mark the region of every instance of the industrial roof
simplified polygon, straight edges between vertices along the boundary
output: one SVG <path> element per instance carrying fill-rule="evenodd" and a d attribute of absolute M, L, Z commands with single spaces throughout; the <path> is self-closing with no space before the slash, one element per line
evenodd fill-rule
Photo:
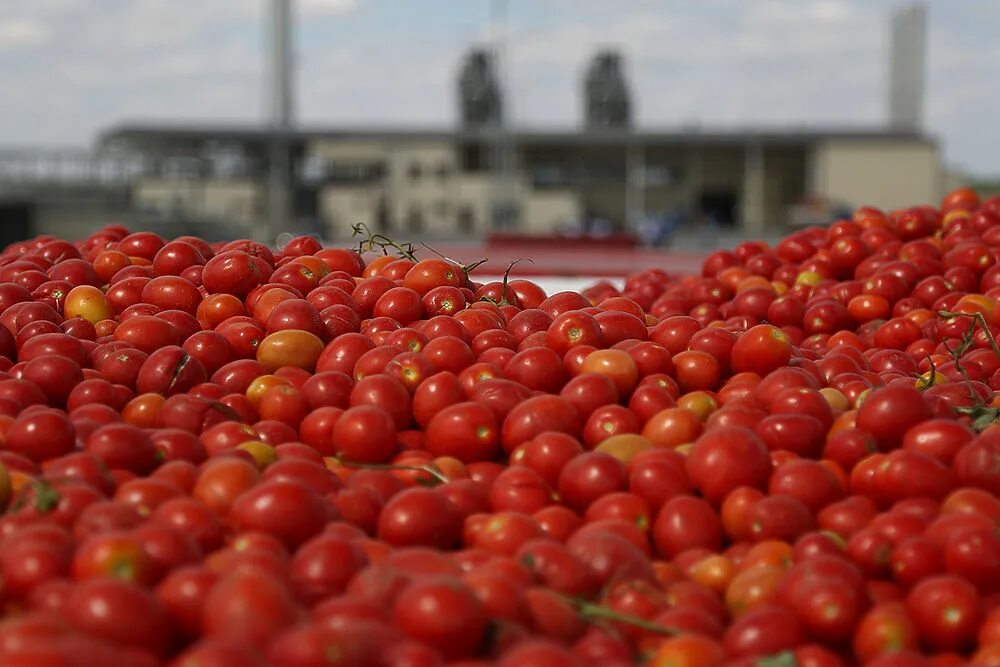
<path fill-rule="evenodd" d="M 935 143 L 933 138 L 919 131 L 881 127 L 825 127 L 801 126 L 730 128 L 703 128 L 698 125 L 664 129 L 639 127 L 632 130 L 567 128 L 511 128 L 505 133 L 508 139 L 518 143 L 589 144 L 743 144 L 753 142 L 802 145 L 830 139 L 847 140 L 908 140 L 924 143 Z M 320 139 L 360 139 L 404 141 L 487 141 L 497 137 L 496 130 L 440 127 L 383 127 L 375 126 L 299 127 L 287 132 L 276 132 L 265 125 L 219 123 L 185 124 L 126 122 L 108 129 L 98 137 L 101 145 L 120 141 L 160 143 L 165 142 L 205 142 L 215 140 L 253 143 L 266 141 L 277 134 L 294 143 L 304 143 Z"/>

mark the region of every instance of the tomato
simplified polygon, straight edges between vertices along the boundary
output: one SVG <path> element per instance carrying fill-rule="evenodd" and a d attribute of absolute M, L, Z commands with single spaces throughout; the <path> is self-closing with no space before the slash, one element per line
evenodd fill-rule
<path fill-rule="evenodd" d="M 353 407 L 364 405 L 370 405 L 379 407 L 389 413 L 392 417 L 397 430 L 402 431 L 410 425 L 412 419 L 411 401 L 409 393 L 404 385 L 393 377 L 382 374 L 375 374 L 363 378 L 357 381 L 349 396 L 349 405 Z"/>
<path fill-rule="evenodd" d="M 574 407 L 567 401 L 561 397 L 542 394 L 523 400 L 510 410 L 503 420 L 501 428 L 501 440 L 504 451 L 508 453 L 520 444 L 546 431 L 557 431 L 576 436 L 581 428 L 580 418 Z M 487 385 L 487 381 L 479 386 Z"/>
<path fill-rule="evenodd" d="M 767 448 L 752 432 L 740 427 L 719 427 L 705 433 L 696 440 L 687 458 L 687 468 L 692 480 L 705 497 L 714 502 L 721 502 L 729 492 L 740 486 L 765 488 L 771 473 L 771 462 Z"/>
<path fill-rule="evenodd" d="M 443 578 L 415 582 L 400 594 L 393 611 L 393 624 L 408 636 L 436 649 L 447 658 L 456 658 L 470 656 L 476 651 L 486 631 L 488 618 L 482 605 L 469 589 L 458 580 Z"/>
<path fill-rule="evenodd" d="M 296 329 L 285 329 L 271 334 L 264 338 L 257 347 L 256 354 L 257 361 L 266 369 L 272 371 L 282 367 L 291 367 L 311 370 L 316 367 L 324 351 L 323 342 L 314 334 L 307 331 Z"/>
<path fill-rule="evenodd" d="M 621 350 L 608 349 L 591 352 L 584 360 L 580 369 L 582 373 L 593 373 L 606 376 L 614 382 L 620 397 L 628 396 L 636 386 L 639 378 L 638 368 L 632 356 Z"/>
<path fill-rule="evenodd" d="M 56 458 L 72 451 L 75 446 L 75 428 L 63 412 L 55 409 L 45 409 L 21 415 L 9 426 L 4 438 L 4 449 L 21 454 L 38 463 Z"/>
<path fill-rule="evenodd" d="M 609 439 L 619 435 L 630 434 L 636 434 L 642 430 L 642 424 L 639 418 L 629 409 L 619 405 L 611 404 L 606 404 L 601 407 L 585 412 L 581 410 L 583 414 L 590 414 L 583 431 L 583 440 L 589 449 L 593 449 Z"/>
<path fill-rule="evenodd" d="M 504 375 L 508 380 L 521 383 L 530 389 L 552 393 L 560 390 L 567 380 L 561 358 L 553 351 L 545 347 L 536 347 L 528 349 L 524 349 L 513 356 L 503 369 Z"/>
<path fill-rule="evenodd" d="M 111 532 L 92 536 L 79 547 L 74 555 L 72 566 L 74 579 L 82 580 L 98 577 L 108 577 L 145 584 L 150 583 L 154 573 L 154 564 L 148 552 L 136 537 Z"/>
<path fill-rule="evenodd" d="M 571 459 L 563 468 L 558 477 L 557 486 L 561 500 L 571 508 L 582 511 L 599 498 L 614 492 L 624 490 L 627 484 L 627 475 L 625 467 L 617 458 L 601 452 L 586 452 Z"/>
<path fill-rule="evenodd" d="M 561 314 L 553 320 L 546 332 L 546 341 L 549 347 L 562 356 L 570 349 L 579 345 L 591 345 L 599 348 L 603 343 L 603 336 L 597 320 L 590 314 L 580 311 L 570 311 Z"/>
<path fill-rule="evenodd" d="M 656 517 L 652 530 L 653 541 L 659 554 L 664 557 L 671 558 L 687 550 L 695 548 L 720 549 L 722 541 L 722 526 L 719 517 L 705 500 L 687 495 L 677 495 L 664 503 Z"/>
<path fill-rule="evenodd" d="M 466 463 L 470 462 L 492 460 L 499 451 L 499 429 L 493 413 L 483 405 L 472 402 L 463 402 L 446 407 L 435 414 L 426 426 L 426 448 L 436 456 L 452 456 Z"/>
<path fill-rule="evenodd" d="M 306 485 L 288 480 L 270 480 L 256 486 L 239 497 L 230 508 L 229 517 L 237 529 L 259 531 L 276 536 L 290 548 L 295 548 L 321 531 L 326 522 L 327 512 L 319 496 Z"/>
<path fill-rule="evenodd" d="M 862 617 L 854 637 L 854 654 L 866 664 L 880 656 L 901 651 L 912 651 L 918 648 L 917 631 L 906 612 L 906 607 L 900 602 L 889 602 L 875 605 Z"/>
<path fill-rule="evenodd" d="M 397 429 L 392 415 L 381 408 L 369 405 L 361 405 L 347 409 L 338 419 L 333 430 L 333 439 L 336 455 L 350 462 L 369 463 L 380 463 L 388 460 L 397 451 Z"/>
<path fill-rule="evenodd" d="M 652 667 L 715 667 L 725 664 L 725 654 L 720 644 L 716 641 L 700 634 L 683 634 L 676 637 L 670 638 L 662 642 L 650 659 L 648 664 Z"/>
<path fill-rule="evenodd" d="M 161 654 L 166 650 L 171 636 L 162 629 L 168 625 L 165 610 L 151 593 L 135 584 L 113 579 L 93 579 L 79 584 L 71 591 L 65 605 L 65 613 L 74 626 L 92 635 L 123 646 L 130 646 Z"/>
<path fill-rule="evenodd" d="M 930 420 L 933 416 L 930 407 L 919 390 L 911 386 L 888 386 L 874 391 L 865 400 L 858 411 L 858 428 L 871 433 L 883 448 L 891 448 L 900 444 L 907 430 L 914 425 Z"/>
<path fill-rule="evenodd" d="M 952 650 L 959 651 L 970 644 L 975 638 L 981 616 L 979 594 L 971 583 L 961 578 L 948 575 L 940 575 L 922 580 L 911 589 L 906 599 L 906 610 L 913 622 L 916 631 L 926 644 L 938 650 Z"/>
<path fill-rule="evenodd" d="M 252 646 L 262 647 L 299 618 L 300 611 L 286 585 L 275 577 L 265 572 L 253 569 L 233 572 L 223 577 L 207 596 L 203 609 L 203 625 L 205 634 L 211 637 L 227 638 Z"/>
<path fill-rule="evenodd" d="M 394 546 L 415 545 L 423 545 L 446 549 L 457 543 L 461 529 L 459 512 L 446 497 L 432 489 L 416 487 L 404 491 L 392 497 L 386 504 L 380 514 L 377 531 L 379 538 Z"/>
<path fill-rule="evenodd" d="M 68 318 L 81 317 L 94 324 L 102 320 L 108 319 L 113 316 L 113 310 L 107 298 L 101 290 L 95 287 L 87 285 L 81 285 L 71 289 L 66 296 L 63 308 L 64 315 Z"/>
<path fill-rule="evenodd" d="M 695 350 L 685 350 L 673 356 L 673 374 L 682 391 L 712 390 L 718 387 L 721 377 L 721 370 L 718 360 L 709 353 Z"/>

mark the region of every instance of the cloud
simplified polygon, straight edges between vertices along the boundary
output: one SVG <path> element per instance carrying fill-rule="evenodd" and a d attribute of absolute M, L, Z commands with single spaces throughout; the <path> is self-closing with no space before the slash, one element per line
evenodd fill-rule
<path fill-rule="evenodd" d="M 356 9 L 358 5 L 358 0 L 296 0 L 295 7 L 300 15 L 313 16 L 333 15 L 342 14 Z"/>
<path fill-rule="evenodd" d="M 10 18 L 0 22 L 0 51 L 10 50 L 41 45 L 48 41 L 49 33 L 44 24 L 37 20 L 16 18 Z"/>

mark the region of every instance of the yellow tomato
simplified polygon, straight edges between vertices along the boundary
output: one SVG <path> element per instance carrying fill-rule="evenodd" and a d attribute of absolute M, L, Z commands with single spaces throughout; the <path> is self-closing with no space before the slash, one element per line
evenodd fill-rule
<path fill-rule="evenodd" d="M 88 285 L 80 285 L 71 289 L 66 296 L 63 310 L 66 318 L 80 317 L 94 324 L 112 318 L 114 314 L 112 307 L 104 293 L 98 288 Z"/>
<path fill-rule="evenodd" d="M 315 334 L 302 330 L 289 329 L 275 332 L 267 336 L 259 345 L 257 351 L 257 359 L 268 371 L 273 371 L 283 367 L 293 367 L 311 371 L 315 368 L 316 363 L 324 348 L 323 342 Z"/>

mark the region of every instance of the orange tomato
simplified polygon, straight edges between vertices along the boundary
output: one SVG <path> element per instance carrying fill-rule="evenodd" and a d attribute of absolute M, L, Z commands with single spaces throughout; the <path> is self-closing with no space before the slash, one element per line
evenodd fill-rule
<path fill-rule="evenodd" d="M 639 378 L 638 369 L 634 360 L 626 351 L 614 349 L 592 351 L 585 359 L 581 366 L 581 373 L 596 373 L 610 378 L 615 384 L 621 396 L 627 396 L 635 387 Z"/>
<path fill-rule="evenodd" d="M 295 295 L 282 287 L 275 287 L 267 289 L 261 293 L 252 306 L 252 315 L 254 319 L 262 325 L 266 325 L 268 318 L 275 307 L 283 301 L 297 299 Z"/>
<path fill-rule="evenodd" d="M 152 428 L 156 426 L 158 415 L 166 400 L 162 395 L 154 393 L 147 393 L 134 397 L 122 410 L 122 418 L 126 423 L 143 428 Z"/>
<path fill-rule="evenodd" d="M 103 320 L 110 319 L 114 316 L 114 311 L 105 294 L 98 288 L 88 285 L 80 285 L 71 289 L 66 296 L 63 309 L 66 318 L 80 317 L 95 324 Z"/>
<path fill-rule="evenodd" d="M 381 275 L 387 265 L 397 260 L 399 257 L 387 255 L 383 255 L 374 258 L 368 261 L 360 277 L 365 278 Z"/>
<path fill-rule="evenodd" d="M 311 371 L 315 368 L 316 363 L 325 346 L 319 337 L 307 331 L 294 329 L 290 329 L 275 332 L 269 335 L 259 344 L 257 351 L 257 359 L 267 370 L 272 371 L 282 367 L 293 367 Z"/>
<path fill-rule="evenodd" d="M 203 465 L 191 493 L 192 497 L 204 504 L 221 516 L 225 516 L 236 499 L 258 481 L 260 474 L 256 466 L 243 459 L 228 456 L 212 459 Z"/>
<path fill-rule="evenodd" d="M 778 589 L 786 574 L 786 568 L 776 565 L 758 565 L 740 571 L 734 575 L 725 591 L 725 602 L 733 617 L 737 617 L 759 606 L 775 599 Z"/>
<path fill-rule="evenodd" d="M 960 187 L 950 191 L 943 197 L 940 208 L 944 212 L 960 209 L 968 211 L 973 211 L 980 207 L 980 198 L 976 191 L 968 187 Z"/>
<path fill-rule="evenodd" d="M 12 491 L 12 486 L 11 477 L 6 466 L 2 463 L 0 463 L 0 510 L 6 509 L 10 499 Z"/>
<path fill-rule="evenodd" d="M 664 409 L 657 413 L 646 423 L 641 435 L 656 447 L 673 448 L 683 444 L 692 442 L 703 432 L 703 424 L 697 413 L 687 408 L 678 407 Z"/>
<path fill-rule="evenodd" d="M 290 386 L 291 382 L 286 378 L 275 375 L 263 375 L 254 379 L 246 389 L 245 394 L 252 406 L 257 410 L 264 394 L 269 390 L 274 387 L 283 385 Z"/>
<path fill-rule="evenodd" d="M 105 319 L 95 323 L 95 330 L 97 337 L 112 336 L 117 328 L 118 322 L 112 319 Z"/>
<path fill-rule="evenodd" d="M 129 257 L 125 253 L 115 250 L 106 250 L 97 255 L 94 260 L 93 265 L 94 270 L 102 284 L 108 284 L 112 277 L 120 270 L 132 264 Z"/>
<path fill-rule="evenodd" d="M 243 302 L 235 296 L 227 293 L 211 294 L 200 302 L 196 312 L 196 316 L 200 324 L 206 329 L 213 329 L 230 317 L 246 315 L 246 311 Z"/>
<path fill-rule="evenodd" d="M 725 664 L 725 653 L 718 642 L 705 636 L 697 634 L 683 634 L 663 641 L 647 663 L 647 667 L 716 667 Z"/>
<path fill-rule="evenodd" d="M 653 443 L 643 436 L 634 434 L 617 434 L 606 439 L 597 446 L 595 450 L 612 456 L 627 464 L 638 454 L 649 449 L 653 448 Z"/>
<path fill-rule="evenodd" d="M 330 273 L 330 268 L 324 260 L 318 257 L 309 255 L 304 255 L 295 258 L 291 263 L 300 264 L 305 266 L 316 275 L 322 277 Z"/>
<path fill-rule="evenodd" d="M 713 413 L 718 409 L 719 403 L 716 397 L 713 393 L 705 391 L 693 391 L 685 394 L 678 398 L 677 403 L 677 407 L 684 408 L 691 410 L 698 416 L 701 421 L 705 421 Z"/>
<path fill-rule="evenodd" d="M 776 566 L 785 569 L 791 567 L 793 560 L 793 547 L 786 542 L 778 540 L 765 540 L 753 545 L 744 555 L 740 563 L 740 569 L 744 570 L 760 566 Z"/>
<path fill-rule="evenodd" d="M 687 568 L 688 578 L 718 593 L 725 592 L 731 580 L 736 573 L 736 565 L 727 557 L 720 554 L 713 554 L 701 559 Z"/>

